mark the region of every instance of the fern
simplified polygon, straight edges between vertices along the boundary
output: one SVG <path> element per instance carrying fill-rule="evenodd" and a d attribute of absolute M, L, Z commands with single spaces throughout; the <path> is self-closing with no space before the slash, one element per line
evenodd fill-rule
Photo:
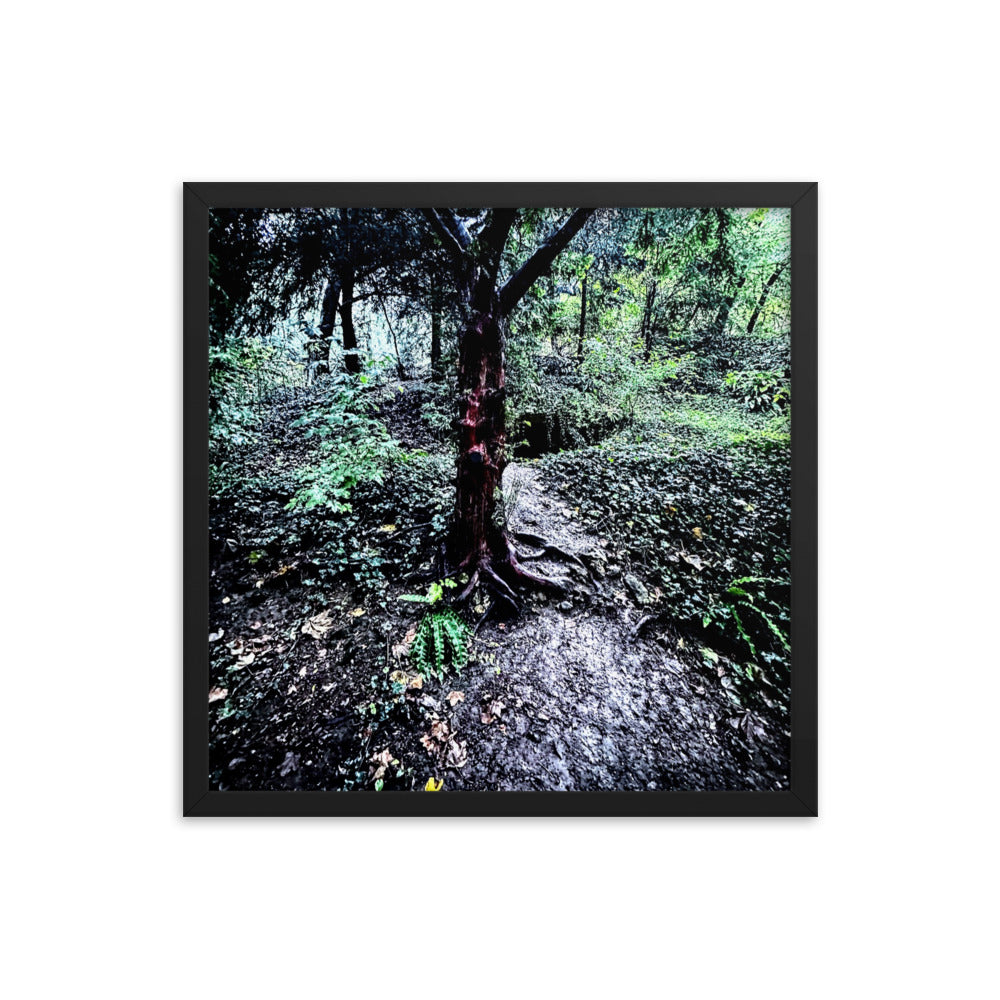
<path fill-rule="evenodd" d="M 411 655 L 415 669 L 424 676 L 435 676 L 442 680 L 448 668 L 460 672 L 468 662 L 467 646 L 471 630 L 454 611 L 448 608 L 438 610 L 428 611 L 421 622 L 412 646 Z"/>

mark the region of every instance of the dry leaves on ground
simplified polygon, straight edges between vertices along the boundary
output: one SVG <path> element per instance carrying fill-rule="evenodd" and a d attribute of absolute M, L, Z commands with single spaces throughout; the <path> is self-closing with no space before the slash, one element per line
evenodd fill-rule
<path fill-rule="evenodd" d="M 459 768 L 465 765 L 467 761 L 467 741 L 457 741 L 448 721 L 433 714 L 430 731 L 421 736 L 420 741 L 429 754 L 437 758 L 444 766 Z"/>
<path fill-rule="evenodd" d="M 501 700 L 493 700 L 484 706 L 481 711 L 481 722 L 485 725 L 491 724 L 495 719 L 499 719 L 506 706 Z"/>
<path fill-rule="evenodd" d="M 376 781 L 383 778 L 386 772 L 390 766 L 399 766 L 399 760 L 395 758 L 388 747 L 379 753 L 375 754 L 370 758 L 370 762 L 377 766 L 369 769 L 369 777 Z"/>
<path fill-rule="evenodd" d="M 318 639 L 323 638 L 328 631 L 333 627 L 333 621 L 328 608 L 319 614 L 308 619 L 301 629 L 302 633 Z"/>
<path fill-rule="evenodd" d="M 423 677 L 419 674 L 410 674 L 401 670 L 396 670 L 389 674 L 390 683 L 399 684 L 408 689 L 422 689 L 423 685 Z"/>

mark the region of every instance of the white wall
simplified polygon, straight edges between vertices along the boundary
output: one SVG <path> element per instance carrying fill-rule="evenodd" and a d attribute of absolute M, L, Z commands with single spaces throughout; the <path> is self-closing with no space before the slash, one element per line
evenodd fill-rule
<path fill-rule="evenodd" d="M 942 10 L 887 3 L 574 6 L 446 3 L 359 5 L 177 2 L 154 7 L 121 3 L 18 5 L 5 13 L 4 80 L 5 493 L 3 748 L 7 791 L 4 970 L 15 997 L 530 996 L 984 996 L 994 931 L 995 493 L 986 486 L 997 448 L 986 436 L 996 376 L 995 122 L 993 57 L 982 5 L 961 0 Z M 182 180 L 364 180 L 369 179 L 801 180 L 821 182 L 821 813 L 817 821 L 222 822 L 179 819 L 180 227 Z"/>

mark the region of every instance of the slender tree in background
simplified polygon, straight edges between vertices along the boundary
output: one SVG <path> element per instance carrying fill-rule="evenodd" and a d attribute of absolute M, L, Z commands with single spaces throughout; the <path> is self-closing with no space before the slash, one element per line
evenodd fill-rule
<path fill-rule="evenodd" d="M 578 208 L 500 287 L 499 274 L 505 244 L 517 217 L 517 209 L 494 209 L 473 218 L 462 218 L 452 209 L 426 209 L 426 216 L 449 255 L 460 304 L 458 392 L 459 398 L 456 515 L 452 552 L 458 570 L 469 570 L 470 580 L 461 596 L 466 598 L 480 580 L 509 601 L 516 601 L 510 583 L 520 580 L 542 586 L 557 586 L 554 581 L 530 573 L 519 565 L 516 552 L 496 514 L 506 460 L 505 357 L 505 333 L 511 312 L 537 278 L 546 272 L 594 210 Z"/>
<path fill-rule="evenodd" d="M 747 334 L 752 334 L 757 321 L 762 310 L 766 304 L 769 295 L 772 288 L 779 278 L 787 265 L 783 262 L 771 275 L 765 284 L 758 300 L 748 322 L 746 330 Z"/>

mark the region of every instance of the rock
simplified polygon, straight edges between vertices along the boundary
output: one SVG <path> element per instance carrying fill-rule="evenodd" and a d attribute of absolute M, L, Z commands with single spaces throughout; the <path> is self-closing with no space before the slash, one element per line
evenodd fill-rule
<path fill-rule="evenodd" d="M 606 571 L 608 559 L 607 555 L 601 548 L 592 548 L 580 553 L 580 558 L 591 570 L 599 575 L 603 576 Z"/>
<path fill-rule="evenodd" d="M 636 577 L 631 574 L 625 574 L 624 579 L 624 583 L 632 593 L 636 600 L 641 605 L 645 605 L 650 603 L 651 599 L 649 594 L 645 587 Z"/>

